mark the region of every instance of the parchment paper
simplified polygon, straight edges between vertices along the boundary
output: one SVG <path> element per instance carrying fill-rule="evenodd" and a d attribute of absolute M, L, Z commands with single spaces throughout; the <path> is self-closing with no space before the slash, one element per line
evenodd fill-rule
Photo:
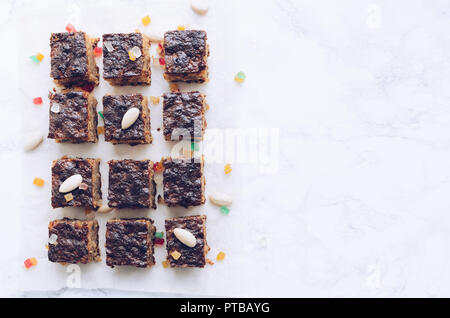
<path fill-rule="evenodd" d="M 81 266 L 81 288 L 112 288 L 124 290 L 149 291 L 206 295 L 237 295 L 245 293 L 246 280 L 245 253 L 246 221 L 244 212 L 239 210 L 239 198 L 241 185 L 238 171 L 233 171 L 231 175 L 225 175 L 223 171 L 224 162 L 209 162 L 206 155 L 205 161 L 206 192 L 219 191 L 228 193 L 235 199 L 228 216 L 222 215 L 217 207 L 207 202 L 205 206 L 189 209 L 179 208 L 171 209 L 159 204 L 157 210 L 137 210 L 125 209 L 109 214 L 95 216 L 100 224 L 100 241 L 102 262 Z M 23 136 L 34 130 L 39 130 L 46 136 L 48 132 L 48 93 L 55 86 L 50 78 L 49 38 L 51 33 L 64 31 L 66 24 L 71 23 L 77 28 L 97 37 L 110 32 L 131 32 L 138 28 L 145 33 L 162 35 L 164 31 L 174 29 L 180 25 L 207 30 L 211 53 L 209 60 L 210 82 L 202 85 L 192 84 L 180 84 L 181 90 L 199 90 L 207 95 L 207 102 L 211 108 L 206 115 L 209 129 L 236 127 L 239 120 L 233 92 L 239 89 L 234 81 L 236 52 L 232 53 L 231 40 L 233 32 L 233 11 L 224 3 L 212 4 L 210 11 L 206 16 L 197 15 L 191 10 L 189 1 L 165 1 L 125 1 L 113 4 L 109 1 L 79 1 L 75 2 L 49 1 L 39 9 L 22 5 L 17 16 L 17 29 L 20 93 L 18 98 L 23 116 Z M 103 201 L 107 202 L 108 171 L 107 160 L 125 158 L 158 160 L 163 156 L 170 156 L 171 144 L 166 142 L 156 128 L 162 128 L 162 103 L 157 106 L 150 104 L 153 144 L 136 146 L 114 145 L 104 142 L 104 136 L 100 135 L 98 144 L 58 144 L 46 138 L 39 148 L 22 156 L 22 175 L 23 201 L 20 208 L 21 258 L 36 257 L 39 265 L 19 274 L 21 290 L 53 290 L 67 287 L 67 281 L 71 279 L 66 266 L 50 263 L 47 258 L 48 221 L 65 217 L 85 218 L 84 210 L 72 208 L 52 209 L 50 203 L 51 161 L 64 155 L 101 158 L 101 165 Z M 203 213 L 207 215 L 207 240 L 212 249 L 208 255 L 217 264 L 200 269 L 164 269 L 161 264 L 166 255 L 165 246 L 155 248 L 156 265 L 149 269 L 138 269 L 131 267 L 118 267 L 111 269 L 105 265 L 105 224 L 108 219 L 116 217 L 149 217 L 154 220 L 158 231 L 164 231 L 164 218 Z M 169 85 L 163 78 L 161 69 L 152 65 L 152 83 L 150 87 L 112 87 L 102 79 L 102 58 L 96 58 L 100 71 L 100 85 L 94 92 L 99 103 L 96 110 L 102 110 L 101 97 L 107 93 L 115 94 L 139 92 L 147 96 L 159 96 L 169 90 Z M 40 65 L 29 61 L 29 56 L 41 51 L 46 56 Z M 32 184 L 33 177 L 42 177 L 46 185 L 41 189 Z M 143 27 L 140 21 L 147 13 L 153 22 L 147 27 Z M 40 106 L 32 105 L 31 99 L 41 95 L 45 102 Z M 215 257 L 219 251 L 223 251 L 227 254 L 224 262 L 216 262 Z M 156 55 L 154 43 L 151 48 L 151 54 Z M 104 124 L 99 117 L 99 127 Z"/>

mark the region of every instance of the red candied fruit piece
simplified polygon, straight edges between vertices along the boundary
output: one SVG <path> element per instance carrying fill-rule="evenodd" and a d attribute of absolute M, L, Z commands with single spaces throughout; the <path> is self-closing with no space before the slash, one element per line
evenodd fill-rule
<path fill-rule="evenodd" d="M 95 86 L 94 84 L 91 83 L 87 84 L 80 88 L 83 90 L 88 92 L 92 92 Z"/>
<path fill-rule="evenodd" d="M 155 172 L 159 172 L 163 170 L 163 164 L 160 162 L 156 162 L 155 164 L 154 162 L 153 169 Z"/>
<path fill-rule="evenodd" d="M 94 50 L 94 54 L 96 57 L 100 57 L 102 54 L 102 48 L 100 47 L 96 47 Z"/>
<path fill-rule="evenodd" d="M 33 265 L 30 259 L 29 258 L 25 260 L 24 263 L 24 264 L 27 269 L 33 266 Z"/>
<path fill-rule="evenodd" d="M 33 99 L 33 103 L 36 105 L 42 104 L 43 101 L 41 97 L 37 97 Z"/>
<path fill-rule="evenodd" d="M 68 24 L 65 29 L 66 29 L 67 32 L 77 32 L 75 28 L 72 24 Z"/>
<path fill-rule="evenodd" d="M 164 58 L 159 58 L 159 61 L 160 65 L 165 65 L 165 61 Z"/>
<path fill-rule="evenodd" d="M 164 239 L 162 238 L 155 238 L 154 241 L 154 243 L 158 245 L 162 245 L 164 243 Z"/>

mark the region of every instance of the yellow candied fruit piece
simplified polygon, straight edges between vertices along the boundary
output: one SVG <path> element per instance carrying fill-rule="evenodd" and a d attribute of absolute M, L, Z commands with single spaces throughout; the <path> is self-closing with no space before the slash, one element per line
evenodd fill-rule
<path fill-rule="evenodd" d="M 181 25 L 180 25 L 176 28 L 181 31 L 185 30 L 185 26 Z"/>
<path fill-rule="evenodd" d="M 65 195 L 64 196 L 65 199 L 67 203 L 68 202 L 72 200 L 73 200 L 73 196 L 72 193 L 69 193 Z"/>
<path fill-rule="evenodd" d="M 98 128 L 97 126 L 97 133 L 99 134 L 103 134 L 104 132 L 104 127 L 103 126 L 99 126 Z"/>
<path fill-rule="evenodd" d="M 231 166 L 230 164 L 226 164 L 224 168 L 224 170 L 225 174 L 229 174 L 232 170 Z"/>
<path fill-rule="evenodd" d="M 45 247 L 48 251 L 49 248 L 48 243 L 47 245 L 46 243 Z"/>
<path fill-rule="evenodd" d="M 40 178 L 34 178 L 33 183 L 34 184 L 39 187 L 43 187 L 44 185 L 44 180 Z"/>
<path fill-rule="evenodd" d="M 179 254 L 179 252 L 175 250 L 176 251 L 173 251 L 170 255 L 174 258 L 172 259 L 178 260 L 180 258 L 181 254 L 180 252 Z"/>
<path fill-rule="evenodd" d="M 169 261 L 165 260 L 166 261 L 162 261 L 162 265 L 164 268 L 168 268 L 169 266 Z"/>
<path fill-rule="evenodd" d="M 224 260 L 225 256 L 225 253 L 223 252 L 219 252 L 216 258 L 217 261 L 221 261 Z"/>
<path fill-rule="evenodd" d="M 39 61 L 40 62 L 44 59 L 44 55 L 42 53 L 38 53 L 37 52 L 36 57 Z"/>
<path fill-rule="evenodd" d="M 130 50 L 129 52 L 128 50 L 129 58 L 131 61 L 135 61 L 136 59 L 136 58 L 132 51 Z"/>
<path fill-rule="evenodd" d="M 148 15 L 141 19 L 143 25 L 146 26 L 148 26 L 151 22 L 151 20 L 149 16 Z"/>
<path fill-rule="evenodd" d="M 160 97 L 158 97 L 150 96 L 150 100 L 152 104 L 159 104 L 160 102 Z"/>

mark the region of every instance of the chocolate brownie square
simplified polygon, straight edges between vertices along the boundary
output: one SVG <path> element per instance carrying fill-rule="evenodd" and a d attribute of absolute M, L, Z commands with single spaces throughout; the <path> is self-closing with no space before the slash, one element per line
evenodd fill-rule
<path fill-rule="evenodd" d="M 156 186 L 153 177 L 153 162 L 149 160 L 134 160 L 126 159 L 124 160 L 114 160 L 108 161 L 109 167 L 109 180 L 108 205 L 112 208 L 147 208 L 151 207 L 156 210 L 155 198 L 156 192 Z"/>
<path fill-rule="evenodd" d="M 136 32 L 127 34 L 123 33 L 103 34 L 103 75 L 104 79 L 114 86 L 131 85 L 151 85 L 150 55 L 149 51 L 150 45 L 150 39 L 141 33 Z M 136 46 L 140 55 L 136 56 L 136 54 L 131 53 Z M 130 58 L 134 56 L 134 61 Z"/>
<path fill-rule="evenodd" d="M 131 94 L 127 95 L 121 95 L 115 96 L 107 95 L 103 97 L 103 112 L 104 118 L 105 140 L 115 144 L 125 143 L 130 145 L 141 144 L 147 144 L 152 142 L 150 123 L 150 116 L 147 97 L 140 94 Z M 139 115 L 135 122 L 129 127 L 125 129 L 122 128 L 122 120 L 126 112 L 132 108 L 137 108 L 139 111 Z"/>
<path fill-rule="evenodd" d="M 51 202 L 53 208 L 64 207 L 82 207 L 95 209 L 101 206 L 101 179 L 99 167 L 100 159 L 80 158 L 70 158 L 64 157 L 58 160 L 54 160 L 52 164 L 52 187 Z M 73 177 L 71 180 L 77 179 L 82 182 L 75 183 L 69 182 L 76 186 L 74 189 L 67 189 L 67 181 L 62 188 L 61 186 L 69 177 Z"/>
<path fill-rule="evenodd" d="M 166 140 L 182 140 L 186 134 L 189 133 L 189 139 L 201 140 L 203 137 L 206 125 L 205 114 L 206 103 L 205 102 L 205 95 L 196 91 L 191 92 L 175 92 L 165 93 L 163 96 L 163 133 Z"/>
<path fill-rule="evenodd" d="M 193 30 L 176 30 L 174 31 L 169 31 L 164 34 L 163 52 L 165 61 L 165 67 L 164 78 L 169 81 L 174 82 L 205 82 L 208 78 L 208 73 L 207 58 L 209 55 L 209 47 L 207 43 L 207 35 L 205 31 Z"/>
<path fill-rule="evenodd" d="M 199 160 L 195 158 L 191 159 L 181 159 L 163 158 L 163 165 L 164 169 L 163 174 L 163 180 L 164 202 L 169 206 L 182 206 L 186 208 L 190 206 L 197 206 L 205 203 L 205 198 L 204 194 L 205 188 L 205 181 L 203 171 L 204 161 L 202 156 Z"/>
<path fill-rule="evenodd" d="M 155 262 L 154 257 L 154 247 L 153 240 L 156 229 L 153 224 L 153 220 L 146 218 L 124 218 L 122 219 L 116 218 L 108 221 L 106 225 L 106 264 L 111 267 L 125 265 L 129 265 L 143 268 L 152 266 Z"/>
<path fill-rule="evenodd" d="M 191 216 L 171 218 L 165 220 L 166 238 L 167 243 L 166 248 L 168 253 L 167 258 L 171 267 L 204 267 L 206 263 L 206 255 L 210 250 L 206 240 L 206 215 L 198 215 L 196 216 Z M 193 235 L 193 240 L 189 243 L 193 243 L 196 245 L 188 245 L 180 240 L 180 235 L 178 231 L 186 231 Z"/>
<path fill-rule="evenodd" d="M 97 113 L 96 111 L 97 101 L 92 93 L 77 91 L 71 91 L 63 93 L 49 93 L 50 104 L 49 115 L 49 129 L 48 138 L 53 139 L 57 142 L 66 142 L 75 143 L 92 142 L 94 143 L 98 141 L 97 126 Z"/>
<path fill-rule="evenodd" d="M 80 32 L 70 33 L 67 32 L 63 33 L 52 33 L 50 39 L 51 72 L 50 75 L 58 86 L 69 87 L 75 86 L 82 87 L 87 85 L 92 86 L 98 85 L 99 81 L 99 69 L 96 64 L 93 50 L 97 45 L 99 38 L 91 38 L 84 32 Z"/>
<path fill-rule="evenodd" d="M 63 219 L 51 221 L 48 226 L 49 232 L 48 255 L 49 261 L 64 264 L 74 264 L 78 263 L 85 264 L 92 262 L 97 262 L 101 260 L 100 257 L 98 232 L 99 226 L 97 220 L 82 220 L 63 218 Z"/>

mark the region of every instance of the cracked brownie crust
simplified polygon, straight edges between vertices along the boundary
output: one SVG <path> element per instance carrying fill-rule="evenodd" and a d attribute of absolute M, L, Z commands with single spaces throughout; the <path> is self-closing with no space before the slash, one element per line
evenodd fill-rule
<path fill-rule="evenodd" d="M 202 140 L 206 124 L 205 117 L 205 95 L 197 91 L 192 92 L 174 92 L 163 94 L 163 132 L 166 140 L 179 140 L 183 139 L 183 131 L 188 131 L 191 139 L 197 139 Z"/>
<path fill-rule="evenodd" d="M 95 209 L 101 206 L 101 181 L 99 167 L 100 159 L 67 158 L 63 158 L 58 160 L 54 160 L 52 164 L 52 192 L 51 201 L 53 208 L 70 206 L 75 207 L 85 207 Z M 68 178 L 75 174 L 80 174 L 82 177 L 82 183 L 87 185 L 87 190 L 82 190 L 78 188 L 70 192 L 73 196 L 73 199 L 67 202 L 64 196 L 68 193 L 60 193 L 59 190 L 60 185 Z"/>
<path fill-rule="evenodd" d="M 147 98 L 139 94 L 131 94 L 129 95 L 121 95 L 115 96 L 107 95 L 103 97 L 103 110 L 105 129 L 105 141 L 109 141 L 114 144 L 123 143 L 134 145 L 134 144 L 151 143 L 152 139 L 150 127 L 150 116 Z M 122 129 L 121 124 L 124 115 L 129 109 L 134 107 L 140 110 L 139 116 L 135 123 L 130 127 L 126 129 Z"/>
<path fill-rule="evenodd" d="M 58 142 L 69 142 L 73 143 L 94 142 L 98 142 L 97 125 L 97 117 L 96 108 L 97 102 L 94 96 L 90 93 L 77 91 L 72 91 L 65 93 L 49 93 L 50 104 L 49 117 L 49 129 L 48 138 L 54 139 Z M 54 104 L 59 104 L 59 112 L 56 113 L 51 110 Z"/>
<path fill-rule="evenodd" d="M 210 249 L 206 240 L 206 215 L 196 216 L 178 217 L 165 220 L 166 237 L 167 243 L 166 247 L 168 254 L 167 258 L 169 261 L 171 267 L 204 267 L 206 263 L 206 255 Z M 185 245 L 177 239 L 173 232 L 175 228 L 181 228 L 187 230 L 193 234 L 196 239 L 196 245 L 192 248 Z M 181 255 L 176 261 L 170 254 L 175 251 L 178 251 Z"/>
<path fill-rule="evenodd" d="M 151 266 L 155 263 L 154 256 L 154 246 L 153 242 L 154 234 L 156 229 L 153 225 L 153 220 L 146 218 L 141 218 L 117 219 L 108 220 L 106 227 L 106 264 L 111 267 L 123 265 L 129 265 L 143 268 Z"/>
<path fill-rule="evenodd" d="M 67 33 L 52 33 L 50 40 L 51 71 L 50 75 L 55 81 L 57 85 L 69 87 L 74 86 L 81 86 L 89 84 L 99 85 L 99 73 L 95 61 L 93 50 L 96 47 L 99 40 L 98 38 L 91 38 L 83 32 Z"/>
<path fill-rule="evenodd" d="M 144 160 L 140 161 L 136 160 L 124 159 L 126 160 L 114 160 L 108 161 L 109 167 L 109 180 L 108 205 L 113 208 L 150 208 L 156 209 L 155 198 L 156 190 L 156 186 L 153 180 L 153 162 L 149 160 Z"/>
<path fill-rule="evenodd" d="M 209 55 L 209 48 L 207 44 L 207 35 L 205 31 L 193 30 L 176 30 L 174 31 L 169 31 L 164 34 L 164 43 L 163 47 L 165 62 L 165 69 L 164 78 L 169 81 L 198 82 L 204 82 L 208 76 L 207 58 Z"/>
<path fill-rule="evenodd" d="M 55 244 L 48 243 L 48 257 L 49 261 L 65 264 L 69 263 L 73 264 L 78 263 L 86 264 L 93 261 L 97 262 L 100 261 L 100 253 L 98 243 L 98 228 L 99 228 L 97 220 L 91 220 L 87 221 L 74 219 L 65 218 L 60 220 L 51 221 L 48 226 L 49 232 L 49 238 L 53 233 L 58 237 Z"/>
<path fill-rule="evenodd" d="M 150 57 L 149 53 L 150 41 L 146 36 L 141 33 L 131 33 L 127 34 L 123 33 L 116 33 L 112 34 L 103 34 L 103 77 L 112 85 L 150 85 L 151 81 Z M 130 60 L 128 52 L 135 46 L 140 48 L 142 55 L 134 61 Z M 105 42 L 109 42 L 114 49 L 110 52 L 105 46 Z"/>
<path fill-rule="evenodd" d="M 177 159 L 167 158 L 163 159 L 163 164 L 164 168 L 163 177 L 164 202 L 169 206 L 182 206 L 186 208 L 190 206 L 197 206 L 205 203 L 204 189 L 205 185 L 205 180 L 203 174 L 203 156 L 200 162 L 194 162 L 194 160 L 187 159 Z"/>

